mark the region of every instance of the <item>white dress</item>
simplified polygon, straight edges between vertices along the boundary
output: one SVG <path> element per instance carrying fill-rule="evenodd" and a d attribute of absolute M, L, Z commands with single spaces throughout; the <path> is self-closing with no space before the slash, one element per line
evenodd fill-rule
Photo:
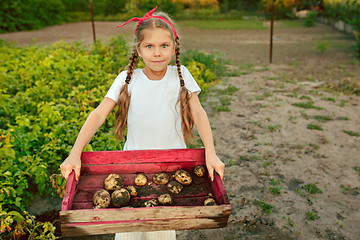
<path fill-rule="evenodd" d="M 141 69 L 136 69 L 130 82 L 129 87 L 130 101 L 127 125 L 128 123 L 127 135 L 124 150 L 163 149 L 173 149 L 186 148 L 186 146 L 181 128 L 181 120 L 179 104 L 176 104 L 179 96 L 180 88 L 180 82 L 176 66 L 168 66 L 166 74 L 161 80 L 149 80 Z M 176 234 L 174 230 L 169 231 L 141 232 L 116 233 L 115 240 L 169 240 L 176 239 Z M 118 75 L 105 97 L 107 97 L 117 102 L 121 87 L 125 82 L 127 72 L 123 71 Z M 185 86 L 190 93 L 196 92 L 198 94 L 201 90 L 193 77 L 186 67 L 181 66 L 182 74 L 185 82 Z"/>

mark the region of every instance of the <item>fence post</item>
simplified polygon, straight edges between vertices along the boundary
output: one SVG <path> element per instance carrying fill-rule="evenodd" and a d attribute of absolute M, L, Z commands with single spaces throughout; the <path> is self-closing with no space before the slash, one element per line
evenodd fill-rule
<path fill-rule="evenodd" d="M 93 0 L 90 0 L 90 4 L 88 5 L 90 5 L 91 17 L 92 24 L 93 38 L 95 44 L 96 42 L 96 38 L 95 29 L 94 20 L 93 5 Z"/>
<path fill-rule="evenodd" d="M 269 62 L 272 63 L 272 58 L 273 42 L 273 29 L 274 13 L 274 4 L 272 1 L 271 8 L 271 18 L 270 33 L 270 51 Z"/>

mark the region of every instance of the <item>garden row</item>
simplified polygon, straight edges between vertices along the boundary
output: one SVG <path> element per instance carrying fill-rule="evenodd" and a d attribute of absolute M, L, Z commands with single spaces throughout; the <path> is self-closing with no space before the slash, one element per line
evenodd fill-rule
<path fill-rule="evenodd" d="M 120 36 L 116 36 L 106 44 L 99 42 L 91 47 L 78 43 L 69 44 L 61 42 L 48 46 L 34 46 L 22 47 L 0 40 L 1 75 L 0 88 L 0 158 L 1 162 L 0 171 L 0 219 L 1 223 L 0 238 L 7 239 L 13 235 L 40 234 L 41 227 L 37 227 L 36 232 L 32 227 L 36 226 L 32 217 L 26 211 L 32 202 L 32 195 L 37 192 L 41 195 L 49 194 L 55 196 L 57 191 L 50 187 L 50 175 L 59 173 L 59 166 L 68 154 L 80 128 L 91 111 L 99 105 L 118 73 L 126 68 L 128 61 L 128 47 L 124 39 Z M 215 56 L 195 51 L 189 51 L 183 54 L 182 61 L 198 81 L 199 85 L 206 91 L 219 77 L 224 70 L 221 60 Z M 114 114 L 111 114 L 84 150 L 88 151 L 93 150 L 121 150 L 124 143 L 117 140 L 113 134 Z M 61 188 L 64 183 L 63 178 L 51 179 L 52 184 Z M 46 231 L 51 231 L 51 226 L 46 224 Z M 140 62 L 139 67 L 144 65 Z"/>

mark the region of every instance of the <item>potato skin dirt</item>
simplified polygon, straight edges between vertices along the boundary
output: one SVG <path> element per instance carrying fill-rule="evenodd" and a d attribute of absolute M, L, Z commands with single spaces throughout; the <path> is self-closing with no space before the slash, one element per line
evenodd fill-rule
<path fill-rule="evenodd" d="M 124 185 L 124 178 L 118 174 L 110 174 L 105 178 L 104 183 L 104 188 L 107 190 L 111 191 L 122 188 Z"/>
<path fill-rule="evenodd" d="M 102 190 L 98 190 L 93 196 L 93 203 L 96 209 L 97 208 L 106 208 L 110 205 L 111 201 L 110 193 L 104 189 L 100 189 Z"/>
<path fill-rule="evenodd" d="M 183 188 L 183 184 L 182 186 L 179 182 L 175 181 L 172 181 L 168 183 L 167 187 L 169 192 L 174 193 L 172 194 L 177 194 L 181 192 Z"/>
<path fill-rule="evenodd" d="M 174 175 L 175 176 L 175 180 L 184 185 L 190 185 L 192 181 L 191 175 L 186 171 L 182 169 L 180 169 L 176 171 Z"/>
<path fill-rule="evenodd" d="M 153 176 L 153 182 L 159 185 L 164 185 L 168 183 L 170 179 L 169 175 L 166 173 L 161 172 L 163 173 L 158 173 Z"/>
<path fill-rule="evenodd" d="M 129 205 L 130 201 L 130 196 L 129 192 L 125 189 L 118 189 L 113 192 L 111 196 L 112 204 L 117 207 L 124 207 Z"/>
<path fill-rule="evenodd" d="M 135 179 L 135 185 L 139 186 L 143 186 L 146 185 L 146 184 L 148 180 L 147 176 L 145 174 L 141 173 L 139 175 L 138 173 Z"/>

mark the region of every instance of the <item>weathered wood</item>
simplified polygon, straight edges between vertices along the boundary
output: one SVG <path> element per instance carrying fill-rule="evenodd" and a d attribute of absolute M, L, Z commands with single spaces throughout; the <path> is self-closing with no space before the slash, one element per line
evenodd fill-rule
<path fill-rule="evenodd" d="M 88 152 L 83 152 L 81 158 L 83 164 L 106 164 L 129 163 L 134 163 L 142 164 L 149 163 L 154 164 L 159 163 L 170 162 L 177 163 L 175 162 L 198 161 L 202 161 L 204 158 L 204 153 L 198 149 L 175 149 L 173 150 L 145 150 L 123 151 L 110 151 Z"/>
<path fill-rule="evenodd" d="M 221 217 L 217 218 L 199 218 L 177 219 L 163 219 L 143 221 L 124 221 L 118 222 L 114 221 L 110 222 L 105 222 L 101 224 L 93 223 L 74 223 L 62 224 L 61 229 L 64 236 L 80 236 L 85 235 L 110 234 L 120 232 L 142 232 L 149 231 L 172 230 L 181 230 L 217 228 L 224 227 L 227 225 L 227 217 Z"/>
<path fill-rule="evenodd" d="M 169 218 L 189 218 L 218 217 L 222 217 L 229 216 L 231 207 L 228 205 L 223 205 L 221 206 L 200 206 L 190 207 L 184 206 L 180 208 L 176 206 L 163 206 L 147 208 L 136 208 L 104 209 L 78 210 L 72 210 L 61 212 L 60 216 L 61 216 L 62 223 L 96 222 L 116 221 L 151 220 Z"/>
<path fill-rule="evenodd" d="M 68 178 L 66 190 L 65 191 L 61 209 L 62 211 L 69 210 L 72 208 L 73 201 L 76 193 L 78 183 L 75 178 L 75 173 L 76 172 L 72 171 L 69 176 Z"/>
<path fill-rule="evenodd" d="M 183 206 L 203 206 L 204 202 L 208 197 L 209 196 L 195 196 L 197 197 L 185 198 L 179 198 L 175 197 L 173 200 L 173 205 L 171 206 L 178 206 L 176 207 Z M 82 202 L 75 202 L 74 201 L 72 210 L 78 210 L 85 209 L 90 210 L 88 209 L 93 209 L 93 203 L 90 201 L 84 201 Z M 149 200 L 153 198 L 146 197 L 142 197 L 140 198 L 133 198 L 131 201 L 131 206 L 136 207 L 143 207 L 143 203 L 148 200 Z M 107 209 L 113 208 L 113 206 L 111 206 Z"/>
<path fill-rule="evenodd" d="M 172 172 L 181 169 L 189 170 L 192 167 L 197 165 L 202 162 L 191 161 L 187 161 L 189 162 L 157 163 L 132 164 L 103 164 L 99 165 L 95 164 L 94 165 L 84 164 L 82 166 L 82 174 L 94 175 L 99 174 L 106 174 L 115 173 L 122 174 L 130 172 L 137 173 L 141 173 L 145 172 L 147 173 L 168 172 Z"/>
<path fill-rule="evenodd" d="M 152 231 L 172 229 L 192 229 L 225 227 L 230 214 L 231 206 L 220 177 L 216 175 L 214 181 L 209 181 L 209 176 L 200 178 L 194 175 L 193 168 L 197 165 L 205 165 L 205 154 L 204 149 L 178 149 L 174 150 L 151 150 L 129 151 L 87 152 L 82 153 L 82 169 L 79 184 L 75 181 L 75 176 L 73 172 L 69 177 L 61 211 L 62 229 L 63 236 L 73 236 L 102 234 L 120 232 L 143 231 Z M 134 185 L 135 175 L 140 172 L 147 174 L 149 184 L 138 189 L 139 196 L 132 198 L 131 203 L 135 208 L 115 208 L 111 205 L 106 209 L 93 209 L 92 198 L 95 191 L 103 188 L 103 181 L 109 173 L 117 173 L 124 176 L 124 186 Z M 173 197 L 173 206 L 163 206 L 148 208 L 141 207 L 144 201 L 155 198 L 164 193 L 168 192 L 166 185 L 157 185 L 151 181 L 154 174 L 160 172 L 167 172 L 173 181 L 173 173 L 178 169 L 184 169 L 192 173 L 193 181 L 190 186 L 185 186 L 182 192 Z M 218 206 L 203 206 L 204 200 L 208 198 L 209 192 L 213 194 Z"/>

